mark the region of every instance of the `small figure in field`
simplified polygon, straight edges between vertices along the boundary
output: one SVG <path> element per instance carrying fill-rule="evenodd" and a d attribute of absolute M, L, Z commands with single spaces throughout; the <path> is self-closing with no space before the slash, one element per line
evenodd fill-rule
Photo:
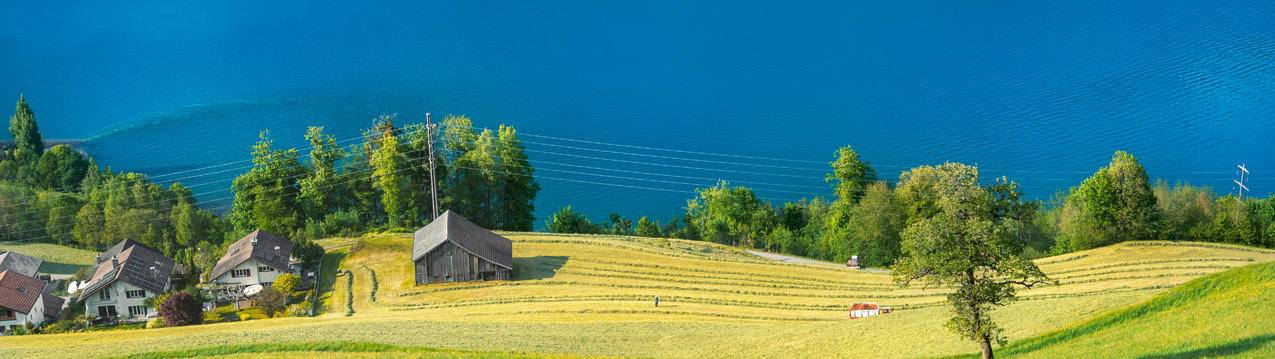
<path fill-rule="evenodd" d="M 659 296 L 655 296 L 655 300 L 654 301 L 655 307 L 659 307 L 659 304 L 660 300 Z"/>

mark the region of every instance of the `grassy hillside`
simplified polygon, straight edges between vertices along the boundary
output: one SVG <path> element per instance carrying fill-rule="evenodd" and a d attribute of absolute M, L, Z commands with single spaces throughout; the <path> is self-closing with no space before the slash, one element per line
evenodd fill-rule
<path fill-rule="evenodd" d="M 40 272 L 58 274 L 73 274 L 80 269 L 92 266 L 97 254 L 96 252 L 52 244 L 40 243 L 16 243 L 0 242 L 0 251 L 13 251 L 44 260 Z"/>
<path fill-rule="evenodd" d="M 1087 321 L 1037 337 L 1013 343 L 998 354 L 1028 357 L 1111 357 L 1186 358 L 1227 356 L 1261 358 L 1275 357 L 1275 261 L 1237 268 L 1193 280 L 1143 302 L 1107 313 Z"/>
<path fill-rule="evenodd" d="M 219 347 L 256 348 L 244 351 L 300 353 L 336 351 L 369 355 L 398 354 L 408 356 L 441 348 L 497 357 L 512 351 L 554 354 L 671 357 L 711 357 L 872 356 L 913 357 L 955 355 L 977 349 L 942 328 L 948 309 L 943 302 L 944 288 L 895 288 L 887 273 L 772 262 L 729 247 L 677 240 L 514 233 L 515 281 L 412 286 L 409 235 L 393 234 L 324 241 L 333 252 L 325 263 L 337 264 L 353 273 L 352 288 L 345 277 L 323 279 L 333 290 L 324 298 L 325 314 L 316 318 L 282 318 L 181 328 L 0 338 L 0 357 L 91 355 L 190 353 L 220 354 Z M 994 313 L 1012 338 L 1030 338 L 1097 314 L 1136 303 L 1195 278 L 1237 267 L 1275 259 L 1275 252 L 1239 247 L 1191 243 L 1136 242 L 1044 259 L 1037 263 L 1061 284 L 1020 292 L 1024 299 Z M 870 319 L 847 320 L 846 306 L 857 301 L 874 301 L 897 308 L 895 313 Z M 662 299 L 659 309 L 652 304 L 656 294 Z M 346 317 L 347 304 L 352 302 L 354 314 Z"/>

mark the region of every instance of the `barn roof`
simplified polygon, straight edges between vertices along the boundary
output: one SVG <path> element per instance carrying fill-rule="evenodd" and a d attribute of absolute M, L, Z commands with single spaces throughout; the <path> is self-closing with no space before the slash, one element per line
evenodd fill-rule
<path fill-rule="evenodd" d="M 0 307 L 8 308 L 21 313 L 31 313 L 35 303 L 39 299 L 43 292 L 45 283 L 35 278 L 11 271 L 4 271 L 0 273 Z"/>
<path fill-rule="evenodd" d="M 288 267 L 292 244 L 288 239 L 262 230 L 256 230 L 227 247 L 227 252 L 216 264 L 208 277 L 210 280 L 218 278 L 249 259 L 255 258 L 270 264 L 275 270 L 286 271 Z M 276 252 L 275 247 L 280 247 Z"/>
<path fill-rule="evenodd" d="M 157 250 L 132 240 L 125 240 L 113 246 L 100 256 L 91 276 L 84 288 L 80 293 L 80 297 L 84 298 L 118 280 L 123 280 L 135 286 L 157 293 L 162 293 L 167 289 L 169 277 L 173 269 L 174 263 L 172 259 L 166 257 Z"/>
<path fill-rule="evenodd" d="M 450 211 L 446 211 L 429 224 L 414 233 L 412 261 L 418 260 L 443 243 L 449 241 L 469 252 L 479 257 L 503 267 L 512 269 L 512 244 L 510 240 L 481 227 Z"/>
<path fill-rule="evenodd" d="M 38 275 L 38 271 L 43 261 L 40 259 L 21 254 L 16 252 L 8 251 L 0 251 L 0 272 L 5 271 L 10 271 L 25 275 L 30 277 L 34 277 Z"/>

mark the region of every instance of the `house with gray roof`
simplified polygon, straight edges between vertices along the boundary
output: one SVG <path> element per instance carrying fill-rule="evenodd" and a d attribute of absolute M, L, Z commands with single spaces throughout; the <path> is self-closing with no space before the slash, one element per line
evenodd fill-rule
<path fill-rule="evenodd" d="M 513 269 L 512 254 L 512 241 L 473 223 L 453 212 L 448 211 L 414 233 L 412 258 L 415 269 L 415 284 L 447 282 L 489 280 L 507 280 L 511 278 Z"/>
<path fill-rule="evenodd" d="M 259 284 L 265 286 L 271 285 L 280 274 L 289 272 L 292 243 L 286 238 L 261 230 L 257 230 L 230 245 L 224 255 L 218 261 L 207 277 L 210 283 L 228 287 L 239 288 Z"/>
<path fill-rule="evenodd" d="M 43 262 L 42 260 L 15 252 L 9 251 L 0 251 L 0 272 L 9 271 L 32 277 L 37 277 L 39 269 Z"/>
<path fill-rule="evenodd" d="M 155 313 L 144 303 L 146 299 L 171 290 L 170 276 L 174 267 L 174 261 L 153 248 L 132 240 L 124 240 L 111 247 L 98 256 L 90 278 L 86 282 L 78 294 L 81 301 L 85 303 L 86 315 L 97 318 L 110 318 L 128 321 L 142 320 Z"/>
<path fill-rule="evenodd" d="M 0 335 L 6 334 L 28 325 L 39 326 L 48 321 L 45 314 L 46 306 L 44 292 L 48 285 L 44 282 L 30 276 L 13 271 L 0 271 Z"/>

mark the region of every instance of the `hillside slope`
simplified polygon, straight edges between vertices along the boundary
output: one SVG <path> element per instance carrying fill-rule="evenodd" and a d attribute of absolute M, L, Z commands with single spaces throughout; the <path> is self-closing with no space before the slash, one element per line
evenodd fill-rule
<path fill-rule="evenodd" d="M 0 242 L 0 251 L 13 251 L 44 260 L 40 272 L 58 274 L 75 274 L 79 269 L 91 267 L 94 263 L 96 252 L 53 244 L 41 243 L 18 243 Z"/>
<path fill-rule="evenodd" d="M 0 357 L 104 356 L 285 343 L 310 343 L 331 349 L 373 344 L 409 348 L 440 348 L 465 351 L 661 357 L 920 357 L 962 354 L 977 348 L 942 328 L 949 309 L 942 301 L 946 288 L 896 288 L 887 273 L 822 266 L 776 263 L 733 248 L 691 241 L 622 237 L 508 233 L 514 241 L 515 280 L 413 286 L 408 234 L 389 234 L 323 241 L 331 250 L 328 261 L 352 272 L 352 288 L 345 277 L 327 281 L 335 287 L 325 301 L 328 313 L 316 318 L 286 318 L 163 329 L 0 338 Z M 1107 311 L 1136 303 L 1191 279 L 1240 266 L 1275 260 L 1274 251 L 1199 243 L 1136 242 L 1038 260 L 1038 264 L 1061 284 L 1022 291 L 1022 300 L 992 313 L 1012 338 L 1029 338 Z M 859 320 L 847 320 L 846 306 L 857 301 L 874 301 L 897 308 L 894 314 Z M 346 317 L 347 303 L 353 303 L 354 315 Z M 657 309 L 652 300 L 658 295 L 662 303 Z M 284 346 L 277 351 L 297 352 Z"/>
<path fill-rule="evenodd" d="M 1187 358 L 1228 356 L 1260 358 L 1275 358 L 1275 262 L 1268 262 L 1238 268 L 1196 279 L 1158 295 L 1144 302 L 1114 311 L 1052 333 L 1014 343 L 997 353 L 1019 357 L 1054 357 L 1058 358 L 1095 357 Z"/>

